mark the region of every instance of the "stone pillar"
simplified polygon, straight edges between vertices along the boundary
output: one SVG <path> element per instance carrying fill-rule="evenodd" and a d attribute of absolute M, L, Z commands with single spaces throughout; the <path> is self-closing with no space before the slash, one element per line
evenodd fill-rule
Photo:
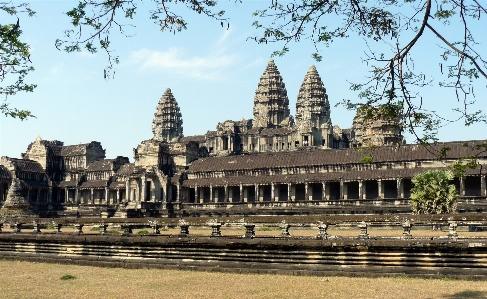
<path fill-rule="evenodd" d="M 359 194 L 359 200 L 360 200 L 364 199 L 363 184 L 363 180 L 359 180 L 358 182 L 359 186 L 358 188 Z"/>
<path fill-rule="evenodd" d="M 292 201 L 291 194 L 291 185 L 292 187 L 291 183 L 288 183 L 287 186 L 287 201 Z"/>
<path fill-rule="evenodd" d="M 69 192 L 68 188 L 65 188 L 65 203 L 70 203 L 71 201 L 69 199 Z"/>
<path fill-rule="evenodd" d="M 362 239 L 367 239 L 369 238 L 368 231 L 368 224 L 363 221 L 357 225 L 360 230 L 359 238 Z"/>
<path fill-rule="evenodd" d="M 109 192 L 108 187 L 105 187 L 105 203 L 108 204 L 109 204 Z"/>
<path fill-rule="evenodd" d="M 254 238 L 255 236 L 255 224 L 245 224 L 246 231 L 244 237 L 245 238 Z"/>
<path fill-rule="evenodd" d="M 200 192 L 200 196 L 199 200 L 201 200 L 198 202 L 203 203 L 204 203 L 204 189 L 201 189 Z"/>
<path fill-rule="evenodd" d="M 277 201 L 275 195 L 275 184 L 273 183 L 271 183 L 271 201 Z"/>
<path fill-rule="evenodd" d="M 209 203 L 210 203 L 214 202 L 213 189 L 212 185 L 210 185 L 210 194 Z"/>
<path fill-rule="evenodd" d="M 486 184 L 487 184 L 486 180 L 486 176 L 485 175 L 481 175 L 480 177 L 481 181 L 481 196 L 485 197 L 487 196 L 487 192 L 486 188 L 487 190 Z"/>
<path fill-rule="evenodd" d="M 92 187 L 90 190 L 90 204 L 92 204 L 93 206 L 94 202 L 94 190 Z"/>
<path fill-rule="evenodd" d="M 195 197 L 194 202 L 197 203 L 199 202 L 199 195 L 198 191 L 199 193 L 198 187 L 196 184 L 194 189 L 195 191 Z"/>
<path fill-rule="evenodd" d="M 116 192 L 116 203 L 119 203 L 120 201 L 120 189 L 117 189 Z"/>
<path fill-rule="evenodd" d="M 383 198 L 383 183 L 381 179 L 379 179 L 377 180 L 378 186 L 378 198 L 381 199 Z"/>
<path fill-rule="evenodd" d="M 146 178 L 147 177 L 143 176 L 141 178 L 141 186 L 139 194 L 140 192 L 139 202 L 145 202 L 146 200 L 146 195 L 147 197 L 146 190 Z M 179 184 L 178 186 L 178 194 L 179 192 Z M 179 197 L 178 198 L 179 200 Z"/>
<path fill-rule="evenodd" d="M 79 192 L 79 188 L 77 187 L 76 186 L 75 193 L 75 198 L 74 200 L 76 204 L 80 204 Z"/>
<path fill-rule="evenodd" d="M 459 180 L 460 181 L 460 185 L 459 196 L 465 196 L 465 181 L 461 176 Z"/>
<path fill-rule="evenodd" d="M 229 202 L 229 194 L 228 185 L 225 185 L 224 188 L 224 202 L 227 203 Z"/>
<path fill-rule="evenodd" d="M 310 197 L 309 199 L 309 184 L 307 181 L 305 184 L 305 201 L 309 201 Z"/>
<path fill-rule="evenodd" d="M 324 182 L 322 182 L 322 200 L 326 200 L 326 183 Z"/>
<path fill-rule="evenodd" d="M 256 185 L 254 185 L 255 191 L 255 202 L 259 202 L 259 187 L 256 183 Z"/>
<path fill-rule="evenodd" d="M 404 190 L 403 179 L 401 178 L 397 178 L 397 197 L 402 199 L 403 197 L 404 199 Z"/>
<path fill-rule="evenodd" d="M 126 183 L 126 187 L 125 191 L 126 189 L 125 193 L 126 193 L 124 202 L 128 202 L 130 197 L 130 187 L 129 180 L 127 180 Z"/>
<path fill-rule="evenodd" d="M 239 202 L 244 202 L 243 191 L 243 187 L 241 183 L 239 186 Z"/>
<path fill-rule="evenodd" d="M 340 180 L 340 194 L 339 199 L 344 199 L 344 186 L 343 186 L 344 184 L 342 180 Z"/>
<path fill-rule="evenodd" d="M 348 182 L 344 182 L 343 185 L 343 199 L 349 199 L 348 196 Z"/>
<path fill-rule="evenodd" d="M 181 198 L 180 193 L 180 186 L 181 185 L 177 184 L 176 189 L 176 202 L 180 202 L 180 196 Z"/>

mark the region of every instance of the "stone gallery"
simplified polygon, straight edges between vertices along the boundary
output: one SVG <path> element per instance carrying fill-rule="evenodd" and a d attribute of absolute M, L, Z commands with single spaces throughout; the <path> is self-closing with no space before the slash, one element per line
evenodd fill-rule
<path fill-rule="evenodd" d="M 183 136 L 183 117 L 171 89 L 167 89 L 158 103 L 152 126 L 153 138 L 141 142 L 134 150 L 133 164 L 127 157 L 105 158 L 105 151 L 100 142 L 66 146 L 62 141 L 49 141 L 38 138 L 30 144 L 21 159 L 6 157 L 0 158 L 0 207 L 4 214 L 26 213 L 43 216 L 154 217 L 206 212 L 213 210 L 225 211 L 229 214 L 241 214 L 250 211 L 255 214 L 266 214 L 276 210 L 286 213 L 293 209 L 305 207 L 308 212 L 319 208 L 326 212 L 327 207 L 349 203 L 356 205 L 379 205 L 383 202 L 407 202 L 411 188 L 411 179 L 415 174 L 430 169 L 446 169 L 463 156 L 477 156 L 480 167 L 467 171 L 467 176 L 454 180 L 461 198 L 472 199 L 486 198 L 487 152 L 474 148 L 485 141 L 449 142 L 427 147 L 405 144 L 399 120 L 380 117 L 365 121 L 357 114 L 350 128 L 344 129 L 332 125 L 329 102 L 324 85 L 315 67 L 311 66 L 304 78 L 298 94 L 295 116 L 291 116 L 285 83 L 272 59 L 260 79 L 255 93 L 252 119 L 228 120 L 218 123 L 215 130 L 196 136 Z M 438 151 L 445 146 L 451 149 L 442 161 L 437 160 Z M 367 163 L 361 162 L 365 156 L 373 158 Z"/>

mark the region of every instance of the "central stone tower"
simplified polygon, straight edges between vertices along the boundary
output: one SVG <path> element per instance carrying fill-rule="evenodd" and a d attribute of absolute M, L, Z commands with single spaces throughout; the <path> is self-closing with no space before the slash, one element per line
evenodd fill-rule
<path fill-rule="evenodd" d="M 153 139 L 157 141 L 176 142 L 183 136 L 183 122 L 182 117 L 179 106 L 170 89 L 168 88 L 163 95 L 159 101 L 153 121 L 152 130 L 154 135 Z"/>
<path fill-rule="evenodd" d="M 253 127 L 275 128 L 286 124 L 289 120 L 290 113 L 289 106 L 289 101 L 286 88 L 281 76 L 273 60 L 270 60 L 258 84 L 258 87 L 255 93 L 253 113 L 254 117 L 252 124 Z"/>

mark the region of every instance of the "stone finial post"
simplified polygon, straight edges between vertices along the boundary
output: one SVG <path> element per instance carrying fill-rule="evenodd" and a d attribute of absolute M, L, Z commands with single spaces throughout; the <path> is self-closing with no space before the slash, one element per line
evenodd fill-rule
<path fill-rule="evenodd" d="M 368 231 L 368 227 L 367 223 L 364 222 L 366 221 L 362 221 L 362 222 L 358 224 L 358 228 L 360 229 L 359 238 L 362 239 L 368 239 L 369 237 Z"/>
<path fill-rule="evenodd" d="M 61 233 L 61 229 L 62 225 L 63 224 L 57 223 L 54 221 L 52 221 L 53 226 L 56 233 Z"/>
<path fill-rule="evenodd" d="M 287 221 L 283 220 L 279 225 L 279 226 L 281 229 L 281 237 L 289 237 L 291 236 L 289 232 L 289 227 L 290 229 L 291 225 L 285 222 Z"/>
<path fill-rule="evenodd" d="M 128 235 L 132 235 L 133 233 L 133 229 L 132 225 L 128 224 L 124 225 L 121 226 L 121 227 L 123 231 L 122 235 L 126 236 Z"/>
<path fill-rule="evenodd" d="M 100 234 L 107 234 L 107 232 L 108 224 L 106 224 L 102 222 L 99 226 L 100 230 Z"/>
<path fill-rule="evenodd" d="M 328 239 L 329 234 L 328 236 L 327 230 L 329 226 L 325 223 L 321 221 L 318 222 L 318 226 L 319 232 L 317 238 L 320 239 Z"/>
<path fill-rule="evenodd" d="M 456 239 L 458 238 L 457 227 L 458 226 L 456 222 L 455 221 L 451 221 L 449 224 L 449 229 L 448 238 L 451 239 Z"/>
<path fill-rule="evenodd" d="M 13 226 L 13 232 L 15 233 L 19 233 L 21 232 L 22 224 L 17 222 L 15 222 Z"/>
<path fill-rule="evenodd" d="M 179 220 L 178 225 L 180 228 L 180 235 L 181 237 L 190 235 L 189 234 L 189 223 L 187 223 L 184 219 L 180 219 L 182 220 Z"/>
<path fill-rule="evenodd" d="M 216 219 L 210 222 L 210 227 L 211 225 L 212 229 L 211 237 L 222 237 L 221 230 L 222 223 Z"/>
<path fill-rule="evenodd" d="M 255 224 L 248 223 L 244 225 L 246 229 L 245 233 L 244 238 L 251 238 L 251 239 L 255 237 Z"/>
<path fill-rule="evenodd" d="M 40 228 L 40 224 L 36 221 L 34 221 L 36 220 L 32 221 L 33 227 L 33 233 L 39 233 L 41 232 Z"/>
<path fill-rule="evenodd" d="M 154 234 L 160 234 L 160 226 L 158 222 L 159 221 L 149 221 L 151 220 L 148 221 L 150 226 L 151 226 L 153 233 Z"/>
<path fill-rule="evenodd" d="M 406 220 L 402 225 L 403 230 L 402 239 L 408 239 L 412 238 L 411 232 L 411 228 L 412 226 L 409 220 Z"/>
<path fill-rule="evenodd" d="M 77 223 L 75 224 L 74 225 L 75 229 L 75 233 L 80 234 L 84 233 L 83 232 L 83 229 L 82 231 L 84 224 Z"/>

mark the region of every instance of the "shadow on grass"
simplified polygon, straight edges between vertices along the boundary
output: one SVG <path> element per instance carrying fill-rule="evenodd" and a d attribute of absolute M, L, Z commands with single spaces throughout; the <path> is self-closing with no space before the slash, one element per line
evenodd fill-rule
<path fill-rule="evenodd" d="M 476 291 L 466 290 L 468 291 L 464 291 L 450 295 L 445 296 L 444 298 L 447 299 L 458 299 L 471 298 L 480 299 L 482 298 L 487 299 L 487 292 L 481 291 Z"/>

